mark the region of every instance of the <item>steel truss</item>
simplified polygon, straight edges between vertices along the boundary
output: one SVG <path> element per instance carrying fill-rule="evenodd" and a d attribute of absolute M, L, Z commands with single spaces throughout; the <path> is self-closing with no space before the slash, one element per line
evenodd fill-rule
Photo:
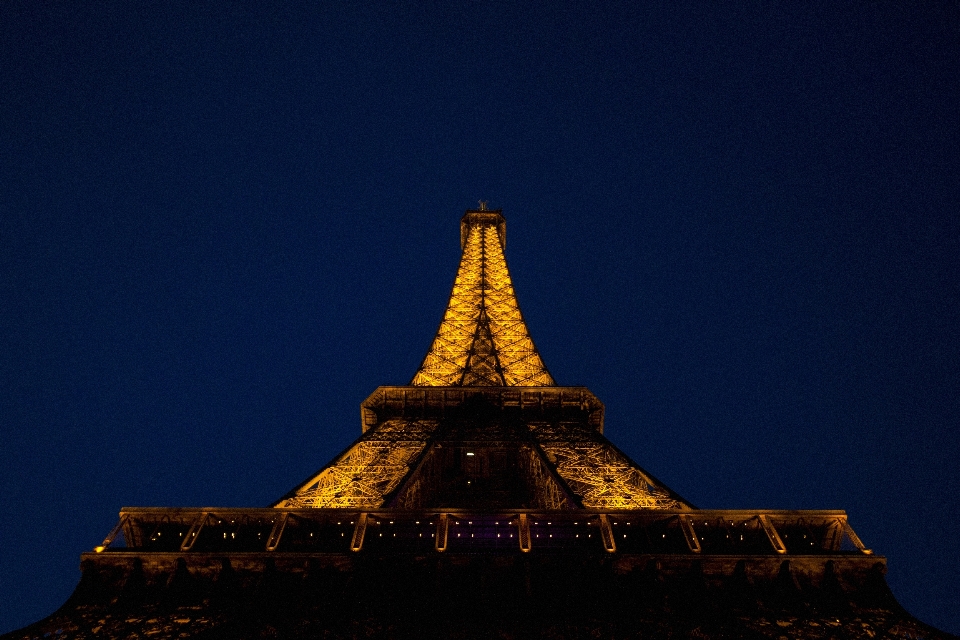
<path fill-rule="evenodd" d="M 547 424 L 541 423 L 531 423 L 530 429 L 547 458 L 574 493 L 580 496 L 582 506 L 590 508 L 615 509 L 680 509 L 687 506 L 672 496 L 670 491 L 646 474 L 607 440 L 585 425 L 574 423 Z"/>
<path fill-rule="evenodd" d="M 434 420 L 414 420 L 394 419 L 388 420 L 364 435 L 335 460 L 297 490 L 295 494 L 275 505 L 284 508 L 316 508 L 333 507 L 344 508 L 361 507 L 376 508 L 382 505 L 385 496 L 395 489 L 409 472 L 411 464 L 427 445 L 428 439 L 439 423 Z"/>

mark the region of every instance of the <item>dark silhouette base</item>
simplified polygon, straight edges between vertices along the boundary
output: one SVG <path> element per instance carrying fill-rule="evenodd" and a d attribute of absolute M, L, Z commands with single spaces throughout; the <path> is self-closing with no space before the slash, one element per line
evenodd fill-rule
<path fill-rule="evenodd" d="M 84 555 L 82 581 L 66 604 L 50 617 L 1 638 L 195 638 L 233 640 L 271 638 L 497 638 L 501 639 L 660 638 L 954 638 L 914 619 L 896 601 L 885 582 L 883 558 L 810 556 L 801 558 L 751 557 L 628 556 L 609 554 L 458 554 L 404 555 L 251 553 L 220 555 L 109 553 Z"/>

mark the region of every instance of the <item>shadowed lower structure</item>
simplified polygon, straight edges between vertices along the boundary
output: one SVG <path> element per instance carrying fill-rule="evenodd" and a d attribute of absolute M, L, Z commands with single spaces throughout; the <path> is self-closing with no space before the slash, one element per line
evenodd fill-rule
<path fill-rule="evenodd" d="M 431 347 L 409 385 L 379 387 L 361 405 L 361 437 L 268 508 L 123 508 L 117 525 L 94 551 L 81 555 L 82 579 L 71 599 L 52 616 L 4 638 L 423 638 L 949 638 L 911 617 L 894 599 L 885 582 L 886 559 L 865 548 L 842 511 L 699 510 L 634 462 L 604 436 L 604 406 L 587 388 L 558 386 L 545 368 L 520 312 L 504 257 L 506 224 L 501 211 L 467 210 L 461 221 L 462 257 L 448 305 Z"/>

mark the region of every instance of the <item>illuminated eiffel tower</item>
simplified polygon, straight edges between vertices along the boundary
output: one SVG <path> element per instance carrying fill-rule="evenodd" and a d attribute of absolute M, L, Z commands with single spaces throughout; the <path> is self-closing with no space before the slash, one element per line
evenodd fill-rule
<path fill-rule="evenodd" d="M 5 638 L 67 637 L 342 638 L 733 638 L 950 638 L 918 621 L 897 605 L 884 580 L 886 560 L 865 548 L 841 511 L 713 510 L 695 508 L 616 448 L 604 435 L 604 405 L 587 388 L 558 386 L 547 370 L 523 320 L 505 262 L 505 217 L 482 204 L 461 219 L 462 257 L 446 311 L 427 354 L 409 385 L 380 387 L 361 404 L 362 435 L 343 452 L 268 508 L 123 508 L 117 525 L 100 546 L 82 556 L 83 577 L 73 596 L 57 613 Z"/>
<path fill-rule="evenodd" d="M 381 387 L 363 405 L 364 435 L 337 458 L 273 506 L 280 508 L 381 508 L 428 509 L 444 507 L 472 508 L 607 509 L 692 509 L 690 505 L 633 462 L 603 436 L 603 405 L 585 388 L 556 386 L 534 345 L 518 306 L 504 256 L 505 222 L 500 211 L 487 211 L 482 204 L 480 210 L 466 212 L 461 222 L 462 257 L 447 308 L 430 349 L 408 387 Z"/>

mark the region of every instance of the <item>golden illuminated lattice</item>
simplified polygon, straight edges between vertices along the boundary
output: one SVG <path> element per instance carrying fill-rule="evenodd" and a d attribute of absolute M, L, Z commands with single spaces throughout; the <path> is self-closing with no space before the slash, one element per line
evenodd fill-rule
<path fill-rule="evenodd" d="M 518 306 L 503 252 L 503 217 L 497 212 L 467 212 L 462 225 L 463 253 L 447 309 L 433 343 L 411 384 L 418 386 L 552 386 L 555 382 L 546 370 L 527 330 Z"/>
<path fill-rule="evenodd" d="M 385 497 L 397 487 L 410 470 L 410 466 L 424 448 L 437 423 L 429 420 L 397 420 L 386 421 L 366 434 L 343 454 L 314 477 L 296 490 L 293 496 L 274 505 L 281 508 L 362 507 L 375 508 L 383 505 Z"/>
<path fill-rule="evenodd" d="M 585 401 L 584 391 L 557 387 L 545 367 L 531 339 L 519 309 L 504 256 L 505 221 L 499 211 L 467 211 L 461 222 L 462 256 L 449 302 L 435 339 L 409 387 L 379 389 L 363 407 L 364 435 L 328 466 L 276 503 L 280 508 L 420 508 L 446 506 L 449 499 L 503 501 L 502 508 L 526 505 L 549 510 L 575 508 L 640 509 L 686 509 L 693 508 L 642 470 L 602 436 L 602 407 L 597 400 Z M 497 477 L 515 484 L 507 490 L 486 477 L 462 492 L 457 483 L 471 484 L 464 470 L 476 447 L 498 448 L 518 454 L 508 473 L 499 468 Z M 541 414 L 545 421 L 525 423 L 517 419 L 516 412 Z M 483 488 L 489 495 L 470 494 Z M 504 387 L 529 387 L 521 391 Z"/>
<path fill-rule="evenodd" d="M 672 496 L 670 491 L 660 485 L 646 474 L 608 442 L 585 425 L 567 424 L 531 424 L 530 428 L 547 458 L 572 491 L 580 496 L 582 505 L 589 508 L 624 509 L 685 509 L 690 507 Z"/>

